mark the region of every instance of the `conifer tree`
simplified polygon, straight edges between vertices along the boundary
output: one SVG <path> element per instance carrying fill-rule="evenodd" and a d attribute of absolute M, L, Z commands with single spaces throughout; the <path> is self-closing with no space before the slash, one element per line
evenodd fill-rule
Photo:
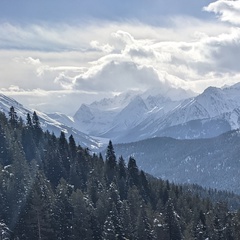
<path fill-rule="evenodd" d="M 41 142 L 41 138 L 43 133 L 41 127 L 40 121 L 38 116 L 36 112 L 34 110 L 33 114 L 32 119 L 33 132 L 33 137 L 35 141 L 36 145 L 37 145 Z"/>
<path fill-rule="evenodd" d="M 138 238 L 136 239 L 143 240 L 153 240 L 154 238 L 154 237 L 151 226 L 149 222 L 149 220 L 146 213 L 144 205 L 142 203 L 140 210 L 137 221 L 137 234 Z"/>
<path fill-rule="evenodd" d="M 68 185 L 68 183 L 63 179 L 61 179 L 59 184 L 57 187 L 55 197 L 53 204 L 53 223 L 55 234 L 55 239 L 64 240 L 73 239 L 72 218 L 73 220 L 73 208 L 69 198 L 73 191 L 72 187 Z"/>
<path fill-rule="evenodd" d="M 107 162 L 111 169 L 114 169 L 115 168 L 117 163 L 116 160 L 115 152 L 111 141 L 110 139 L 107 149 L 106 158 L 106 162 Z"/>
<path fill-rule="evenodd" d="M 72 134 L 71 134 L 69 138 L 69 146 L 71 157 L 74 158 L 76 157 L 77 146 L 76 145 L 75 140 Z"/>
<path fill-rule="evenodd" d="M 168 233 L 169 233 L 170 240 L 180 240 L 184 239 L 182 237 L 181 229 L 180 228 L 178 216 L 174 209 L 173 203 L 172 203 L 171 199 L 167 202 L 166 211 L 166 221 L 168 229 Z"/>
<path fill-rule="evenodd" d="M 66 178 L 68 178 L 70 171 L 70 161 L 68 147 L 68 143 L 66 139 L 65 134 L 63 131 L 61 131 L 59 139 L 59 150 L 61 157 L 62 162 L 65 170 L 66 176 Z"/>
<path fill-rule="evenodd" d="M 126 165 L 124 160 L 122 156 L 121 155 L 118 162 L 119 176 L 120 180 L 121 178 L 126 179 L 127 174 L 126 173 Z"/>
<path fill-rule="evenodd" d="M 88 210 L 88 208 L 84 200 L 84 196 L 82 192 L 78 189 L 70 195 L 70 202 L 72 206 L 73 210 L 72 227 L 73 235 L 75 239 L 91 239 L 92 233 L 91 229 L 90 228 L 90 216 Z"/>
<path fill-rule="evenodd" d="M 122 223 L 126 239 L 134 240 L 134 233 L 133 224 L 131 216 L 130 208 L 128 203 L 125 199 L 122 204 L 121 210 L 120 212 L 120 216 L 122 220 Z"/>
<path fill-rule="evenodd" d="M 122 220 L 118 211 L 117 210 L 116 206 L 113 202 L 112 204 L 112 207 L 110 213 L 110 215 L 112 222 L 114 226 L 116 237 L 117 240 L 123 240 L 127 239 L 125 237 L 125 233 L 123 227 Z"/>
<path fill-rule="evenodd" d="M 37 172 L 31 191 L 28 198 L 28 203 L 25 220 L 24 222 L 26 223 L 28 227 L 26 230 L 27 235 L 33 239 L 40 239 L 38 240 L 50 239 L 53 235 L 53 230 L 51 226 L 50 214 L 52 194 L 50 188 L 49 184 L 46 180 L 42 173 Z"/>
<path fill-rule="evenodd" d="M 33 125 L 32 120 L 29 113 L 27 113 L 26 123 L 27 127 L 32 128 Z"/>
<path fill-rule="evenodd" d="M 47 177 L 47 179 L 49 179 L 52 185 L 55 187 L 59 184 L 60 179 L 64 176 L 65 176 L 65 171 L 63 166 L 62 161 L 59 150 L 58 149 L 58 145 L 56 136 L 53 134 L 49 136 L 46 142 L 45 150 L 43 157 L 44 170 Z"/>
<path fill-rule="evenodd" d="M 139 186 L 139 172 L 135 159 L 132 157 L 129 158 L 128 167 L 128 182 L 129 186 L 134 186 L 132 185 Z"/>
<path fill-rule="evenodd" d="M 25 154 L 27 160 L 30 161 L 35 158 L 36 152 L 36 146 L 35 141 L 33 137 L 33 134 L 32 129 L 31 129 L 28 127 L 22 129 L 22 144 Z"/>
<path fill-rule="evenodd" d="M 35 129 L 40 129 L 41 127 L 38 115 L 37 114 L 35 110 L 33 113 L 32 120 L 32 124 Z"/>
<path fill-rule="evenodd" d="M 10 107 L 9 116 L 9 121 L 12 126 L 15 127 L 17 126 L 18 117 L 16 112 L 13 106 Z"/>
<path fill-rule="evenodd" d="M 117 163 L 116 158 L 115 152 L 111 141 L 110 139 L 107 149 L 106 156 L 106 175 L 109 183 L 111 183 L 112 182 L 115 175 Z"/>

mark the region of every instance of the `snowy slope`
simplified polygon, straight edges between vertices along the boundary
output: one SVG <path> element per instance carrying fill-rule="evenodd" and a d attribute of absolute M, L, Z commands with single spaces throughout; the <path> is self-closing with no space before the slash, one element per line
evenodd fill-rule
<path fill-rule="evenodd" d="M 112 128 L 113 120 L 120 111 L 126 107 L 139 92 L 132 91 L 125 93 L 109 99 L 105 98 L 98 102 L 94 102 L 90 105 L 82 104 L 78 110 L 73 117 L 75 123 L 74 127 L 83 132 L 92 135 L 98 136 L 102 135 L 107 131 Z"/>
<path fill-rule="evenodd" d="M 83 133 L 76 129 L 72 128 L 68 123 L 72 122 L 71 118 L 67 118 L 65 115 L 61 114 L 56 114 L 48 115 L 44 113 L 37 111 L 36 110 L 37 113 L 43 130 L 47 130 L 56 134 L 56 136 L 59 136 L 61 131 L 65 132 L 65 133 L 67 137 L 71 135 L 71 133 L 74 137 L 76 142 L 80 144 L 80 145 L 84 147 L 88 147 L 91 149 L 99 149 L 100 146 L 101 148 L 101 143 L 97 140 Z M 34 110 L 29 109 L 24 107 L 24 106 L 13 99 L 6 96 L 2 94 L 0 94 L 0 111 L 4 112 L 6 116 L 8 116 L 9 110 L 12 105 L 17 113 L 17 116 L 22 118 L 25 121 L 28 112 L 31 116 Z M 66 119 L 64 120 L 66 124 L 63 124 L 63 119 Z M 51 116 L 55 118 L 51 118 Z M 55 119 L 59 119 L 59 121 Z"/>
<path fill-rule="evenodd" d="M 128 95 L 123 94 L 117 97 L 110 99 L 105 99 L 90 105 L 82 105 L 74 117 L 75 122 L 83 127 L 85 133 L 90 133 L 98 136 L 110 138 L 115 142 L 129 142 L 159 136 L 168 136 L 181 139 L 202 138 L 207 138 L 216 136 L 227 131 L 239 128 L 240 124 L 240 83 L 229 87 L 222 88 L 211 87 L 207 88 L 203 93 L 195 97 L 191 97 L 186 99 L 189 95 L 181 89 L 177 89 L 165 91 L 156 89 L 149 90 L 143 93 L 132 93 Z M 184 98 L 183 93 L 185 93 L 185 99 Z"/>
<path fill-rule="evenodd" d="M 193 95 L 193 93 L 181 89 L 165 88 L 154 89 L 150 89 L 145 92 L 135 91 L 128 91 L 112 98 L 105 98 L 100 101 L 89 104 L 82 104 L 73 117 L 74 121 L 74 127 L 83 132 L 91 135 L 111 137 L 115 138 L 118 132 L 124 133 L 142 122 L 150 115 L 154 118 L 156 115 L 158 117 L 165 114 L 178 105 L 181 101 Z"/>
<path fill-rule="evenodd" d="M 165 114 L 159 115 L 153 114 L 151 115 L 137 126 L 129 130 L 128 134 L 118 139 L 118 142 L 128 142 L 127 136 L 131 136 L 129 140 L 131 141 L 159 136 L 167 136 L 180 139 L 205 138 L 214 137 L 227 131 L 239 128 L 240 124 L 240 88 L 233 86 L 232 87 L 223 89 L 210 87 L 201 94 L 196 97 L 184 100 L 179 105 L 174 107 L 169 111 L 165 111 Z M 139 137 L 133 135 L 137 132 Z"/>
<path fill-rule="evenodd" d="M 124 141 L 129 138 L 129 133 L 134 129 L 138 131 L 135 127 L 144 123 L 144 128 L 146 128 L 145 120 L 147 119 L 147 124 L 164 117 L 168 113 L 175 108 L 185 99 L 193 95 L 193 92 L 188 92 L 182 89 L 165 88 L 154 89 L 150 89 L 145 92 L 132 91 L 115 96 L 114 98 L 104 99 L 98 102 L 95 102 L 89 105 L 82 104 L 79 109 L 73 117 L 75 123 L 74 127 L 83 132 L 97 136 L 110 138 L 114 140 L 115 142 Z M 136 140 L 141 139 L 135 131 L 131 139 Z M 142 138 L 148 134 L 142 133 Z"/>

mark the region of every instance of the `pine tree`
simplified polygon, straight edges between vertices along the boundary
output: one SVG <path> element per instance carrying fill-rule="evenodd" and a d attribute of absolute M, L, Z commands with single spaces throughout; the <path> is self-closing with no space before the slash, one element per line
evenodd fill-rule
<path fill-rule="evenodd" d="M 108 148 L 107 146 L 106 161 L 107 163 L 111 169 L 114 169 L 116 167 L 117 163 L 115 153 L 111 140 L 109 142 Z"/>
<path fill-rule="evenodd" d="M 75 193 L 74 191 L 70 197 L 70 202 L 73 208 L 73 217 L 71 223 L 72 221 L 72 230 L 74 239 L 91 239 L 92 233 L 90 227 L 90 216 L 88 210 L 88 208 L 84 200 L 84 196 L 82 192 L 81 191 L 77 189 Z"/>
<path fill-rule="evenodd" d="M 35 110 L 33 113 L 32 120 L 32 124 L 35 129 L 40 129 L 41 127 L 38 115 L 37 114 Z"/>
<path fill-rule="evenodd" d="M 106 157 L 106 174 L 108 181 L 108 183 L 111 183 L 113 180 L 115 175 L 117 163 L 116 158 L 115 152 L 111 141 L 110 139 L 109 144 L 107 148 Z"/>
<path fill-rule="evenodd" d="M 36 147 L 35 141 L 34 141 L 32 129 L 31 129 L 28 127 L 22 129 L 22 144 L 25 154 L 27 160 L 30 161 L 35 158 L 37 150 Z"/>
<path fill-rule="evenodd" d="M 58 144 L 56 136 L 53 134 L 47 137 L 49 138 L 47 139 L 44 153 L 43 157 L 43 161 L 44 169 L 47 179 L 49 179 L 52 185 L 55 187 L 58 185 L 61 178 L 66 175 L 65 172 L 59 150 L 58 149 Z"/>
<path fill-rule="evenodd" d="M 64 240 L 73 239 L 73 231 L 72 227 L 73 221 L 72 223 L 73 215 L 73 207 L 71 203 L 69 198 L 73 191 L 72 187 L 68 185 L 68 183 L 63 179 L 61 179 L 59 185 L 57 186 L 55 198 L 53 204 L 53 223 L 55 234 L 55 239 Z"/>
<path fill-rule="evenodd" d="M 37 172 L 29 197 L 25 220 L 24 222 L 26 223 L 28 227 L 26 231 L 28 236 L 34 239 L 44 240 L 45 239 L 51 239 L 53 236 L 53 230 L 51 226 L 50 212 L 51 206 L 52 192 L 51 194 L 50 186 L 45 177 L 39 172 Z"/>
<path fill-rule="evenodd" d="M 137 225 L 137 239 L 142 240 L 153 240 L 154 238 L 154 237 L 151 226 L 149 222 L 149 220 L 146 213 L 144 205 L 141 205 L 140 211 L 138 216 Z"/>
<path fill-rule="evenodd" d="M 122 220 L 122 223 L 124 231 L 126 238 L 127 239 L 134 240 L 134 233 L 133 224 L 131 216 L 130 208 L 127 201 L 125 199 L 122 204 L 121 210 L 120 212 L 120 216 Z"/>
<path fill-rule="evenodd" d="M 116 237 L 117 240 L 125 240 L 126 238 L 125 239 L 125 234 L 123 226 L 122 220 L 118 211 L 117 210 L 116 206 L 113 202 L 112 204 L 112 208 L 110 212 L 110 216 L 113 224 L 114 226 Z"/>
<path fill-rule="evenodd" d="M 121 155 L 118 162 L 119 176 L 120 180 L 121 178 L 126 179 L 127 174 L 126 173 L 126 165 L 124 160 L 122 156 Z"/>
<path fill-rule="evenodd" d="M 133 187 L 131 186 L 134 186 L 132 185 L 139 186 L 139 172 L 135 159 L 132 157 L 129 158 L 128 167 L 128 182 L 129 186 Z"/>
<path fill-rule="evenodd" d="M 33 130 L 33 135 L 36 145 L 38 145 L 41 141 L 42 136 L 43 132 L 42 133 L 41 125 L 39 119 L 39 118 L 36 112 L 34 110 L 32 118 L 32 124 L 34 131 Z"/>
<path fill-rule="evenodd" d="M 18 117 L 16 112 L 13 106 L 10 107 L 9 116 L 9 121 L 12 126 L 15 127 L 17 126 Z"/>
<path fill-rule="evenodd" d="M 166 221 L 168 229 L 170 240 L 183 240 L 182 235 L 179 223 L 179 217 L 175 211 L 174 208 L 173 204 L 171 200 L 171 199 L 167 202 L 166 211 Z"/>
<path fill-rule="evenodd" d="M 27 127 L 32 128 L 33 126 L 32 120 L 29 113 L 27 113 L 26 123 Z"/>
<path fill-rule="evenodd" d="M 132 232 L 133 239 L 136 239 L 137 220 L 137 219 L 139 212 L 139 210 L 142 204 L 142 200 L 138 189 L 136 186 L 132 186 L 134 187 L 130 187 L 128 191 L 128 195 L 127 199 L 130 212 L 130 213 L 132 224 L 133 234 Z"/>
<path fill-rule="evenodd" d="M 73 135 L 70 135 L 69 140 L 69 148 L 71 157 L 74 158 L 76 157 L 76 154 L 77 148 Z"/>
<path fill-rule="evenodd" d="M 66 139 L 65 134 L 62 130 L 59 138 L 59 151 L 61 156 L 61 160 L 63 164 L 63 166 L 65 170 L 66 176 L 66 180 L 69 176 L 70 172 L 70 161 L 68 147 L 68 143 Z"/>
<path fill-rule="evenodd" d="M 141 169 L 139 179 L 141 185 L 141 189 L 140 194 L 141 192 L 142 198 L 146 201 L 144 202 L 149 202 L 147 201 L 151 200 L 151 192 L 149 184 L 145 174 Z"/>

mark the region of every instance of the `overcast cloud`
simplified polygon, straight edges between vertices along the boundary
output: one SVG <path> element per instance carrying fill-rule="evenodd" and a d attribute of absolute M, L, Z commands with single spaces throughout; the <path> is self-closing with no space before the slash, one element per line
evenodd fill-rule
<path fill-rule="evenodd" d="M 78 19 L 76 9 L 77 1 L 73 1 L 72 6 L 66 1 L 55 1 L 55 9 L 49 2 L 48 9 L 44 15 L 43 10 L 48 1 L 32 5 L 27 1 L 19 7 L 17 2 L 15 8 L 9 8 L 15 2 L 11 1 L 1 1 L 0 6 L 2 17 L 0 21 L 0 89 L 2 93 L 13 97 L 30 107 L 48 112 L 57 111 L 73 114 L 83 102 L 87 103 L 131 89 L 144 90 L 164 84 L 168 86 L 185 88 L 200 92 L 210 85 L 220 87 L 224 85 L 236 83 L 240 80 L 240 70 L 239 66 L 240 54 L 240 1 L 229 1 L 219 0 L 214 2 L 206 1 L 183 1 L 171 0 L 170 2 L 156 1 L 151 5 L 146 1 L 135 1 L 117 6 L 113 1 L 107 1 L 104 9 L 100 4 L 95 9 L 89 8 L 93 1 L 82 1 L 81 15 Z M 16 13 L 18 6 L 22 11 Z M 41 16 L 49 16 L 44 20 Z M 60 12 L 63 16 L 60 22 Z M 136 11 L 132 10 L 135 5 Z"/>

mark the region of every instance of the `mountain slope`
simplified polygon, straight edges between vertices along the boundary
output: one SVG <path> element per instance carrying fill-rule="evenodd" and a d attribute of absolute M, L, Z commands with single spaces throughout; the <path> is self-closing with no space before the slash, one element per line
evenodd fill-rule
<path fill-rule="evenodd" d="M 97 149 L 101 147 L 101 143 L 97 140 L 83 133 L 76 129 L 75 129 L 68 125 L 71 121 L 72 120 L 68 119 L 63 115 L 56 114 L 48 115 L 44 113 L 37 111 L 36 111 L 40 121 L 42 129 L 44 130 L 48 130 L 49 132 L 53 132 L 58 136 L 59 136 L 61 131 L 65 132 L 67 136 L 73 135 L 77 143 L 85 147 L 89 147 L 91 149 Z M 0 94 L 0 111 L 4 112 L 7 117 L 11 106 L 13 106 L 18 116 L 19 117 L 20 117 L 25 121 L 28 112 L 31 116 L 33 112 L 33 110 L 24 107 L 24 106 L 13 99 L 6 96 L 2 94 Z M 62 118 L 64 117 L 66 125 L 60 122 L 64 122 L 63 121 Z M 61 121 L 56 120 L 58 117 Z M 51 116 L 55 118 L 56 119 L 51 118 Z"/>
<path fill-rule="evenodd" d="M 73 117 L 75 123 L 74 126 L 77 129 L 85 133 L 92 135 L 100 136 L 104 134 L 111 129 L 114 121 L 113 120 L 116 116 L 118 114 L 135 98 L 138 93 L 139 92 L 131 91 L 124 94 L 121 94 L 112 98 L 107 99 L 105 98 L 98 102 L 94 102 L 89 105 L 83 103 Z"/>
<path fill-rule="evenodd" d="M 234 191 L 236 193 L 240 194 L 240 188 L 239 184 L 240 180 L 240 134 L 239 129 L 235 131 L 231 131 L 217 137 L 209 139 L 182 140 L 178 140 L 166 137 L 149 139 L 133 143 L 115 145 L 115 151 L 117 155 L 123 154 L 123 157 L 127 158 L 130 156 L 135 156 L 139 166 L 145 171 L 157 177 L 180 183 L 196 183 L 205 187 L 217 188 L 217 189 Z"/>

